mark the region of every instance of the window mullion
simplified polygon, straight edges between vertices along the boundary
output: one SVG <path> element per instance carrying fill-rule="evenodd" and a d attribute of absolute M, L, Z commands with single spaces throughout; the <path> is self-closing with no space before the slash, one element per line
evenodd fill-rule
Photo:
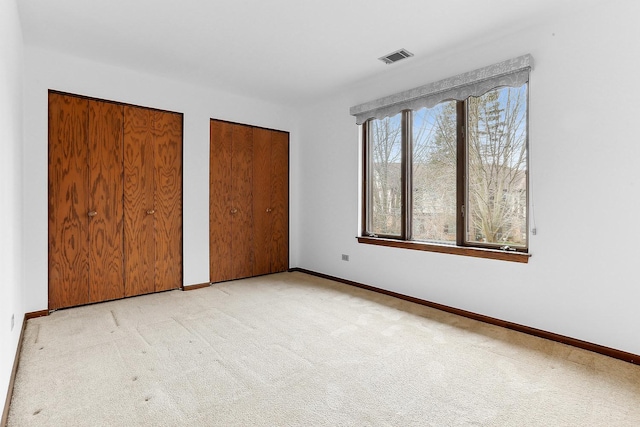
<path fill-rule="evenodd" d="M 362 235 L 367 235 L 372 229 L 372 222 L 373 212 L 370 182 L 372 182 L 369 175 L 372 169 L 371 161 L 371 150 L 369 146 L 370 142 L 369 133 L 370 135 L 371 120 L 367 120 L 362 126 L 362 131 L 363 165 L 362 200 Z"/>
<path fill-rule="evenodd" d="M 412 114 L 411 110 L 404 110 L 402 113 L 402 234 L 401 238 L 404 240 L 411 240 L 411 233 L 412 227 L 411 222 L 412 202 L 412 122 Z"/>
<path fill-rule="evenodd" d="M 467 160 L 466 139 L 468 134 L 466 101 L 457 101 L 456 106 L 457 130 L 457 144 L 456 148 L 457 152 L 456 163 L 456 193 L 457 197 L 456 230 L 456 245 L 463 246 L 466 241 L 466 214 L 467 186 L 466 178 L 467 172 Z"/>

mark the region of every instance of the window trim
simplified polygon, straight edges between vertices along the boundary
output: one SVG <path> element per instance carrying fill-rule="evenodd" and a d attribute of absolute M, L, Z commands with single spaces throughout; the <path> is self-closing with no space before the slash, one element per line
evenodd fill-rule
<path fill-rule="evenodd" d="M 481 258 L 523 263 L 527 263 L 532 254 L 529 253 L 477 247 L 448 245 L 417 241 L 411 241 L 369 236 L 357 236 L 358 243 L 406 249 L 447 254 L 451 254 Z"/>

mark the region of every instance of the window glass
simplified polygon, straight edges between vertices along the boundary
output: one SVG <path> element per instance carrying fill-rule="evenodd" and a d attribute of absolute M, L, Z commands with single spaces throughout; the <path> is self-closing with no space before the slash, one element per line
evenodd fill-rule
<path fill-rule="evenodd" d="M 400 235 L 402 227 L 402 119 L 401 113 L 391 117 L 370 121 L 369 134 L 370 165 L 369 186 L 370 214 L 368 232 L 380 235 Z"/>
<path fill-rule="evenodd" d="M 527 247 L 527 84 L 517 88 L 504 88 L 493 90 L 479 97 L 470 97 L 467 102 L 467 198 L 466 221 L 467 229 L 466 242 L 472 242 Z"/>
<path fill-rule="evenodd" d="M 455 246 L 499 249 L 527 252 L 528 248 L 528 136 L 528 88 L 526 83 L 520 87 L 503 87 L 494 89 L 478 97 L 443 102 L 431 108 L 404 111 L 392 117 L 368 120 L 365 127 L 366 181 L 364 208 L 364 234 L 403 241 Z"/>
<path fill-rule="evenodd" d="M 425 108 L 412 112 L 412 180 L 412 238 L 416 240 L 440 243 L 456 243 L 456 148 L 457 144 L 456 125 L 456 101 L 448 101 L 429 109 Z"/>

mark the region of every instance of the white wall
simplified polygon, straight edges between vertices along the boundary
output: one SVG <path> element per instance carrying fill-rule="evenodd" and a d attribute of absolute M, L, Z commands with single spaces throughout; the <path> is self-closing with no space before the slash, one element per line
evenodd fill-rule
<path fill-rule="evenodd" d="M 27 173 L 25 179 L 25 221 L 26 225 L 25 242 L 28 249 L 25 260 L 28 266 L 26 273 L 27 312 L 47 309 L 47 129 L 47 98 L 49 89 L 184 113 L 183 178 L 184 195 L 183 204 L 184 243 L 184 285 L 209 282 L 208 204 L 209 124 L 209 118 L 214 118 L 266 127 L 290 132 L 290 148 L 293 167 L 297 154 L 297 121 L 288 108 L 237 96 L 222 91 L 209 89 L 112 66 L 88 61 L 35 47 L 27 47 L 25 51 L 25 153 L 24 168 Z M 292 203 L 291 218 L 297 218 L 296 205 Z M 291 220 L 291 235 L 295 236 L 296 223 Z M 291 193 L 297 192 L 296 182 L 291 181 Z M 292 248 L 291 266 L 297 262 Z"/>
<path fill-rule="evenodd" d="M 22 251 L 22 142 L 22 80 L 23 58 L 22 34 L 15 0 L 0 0 L 0 193 L 0 374 L 0 402 L 4 404 L 24 314 L 24 297 Z M 11 326 L 11 316 L 15 315 L 15 323 L 12 331 Z"/>
<path fill-rule="evenodd" d="M 640 196 L 638 128 L 640 89 L 637 70 L 640 65 L 640 27 L 636 22 L 640 12 L 640 2 L 628 0 L 614 2 L 502 38 L 473 41 L 473 45 L 423 60 L 415 58 L 393 66 L 380 77 L 354 84 L 351 90 L 329 97 L 306 110 L 301 125 L 301 166 L 295 180 L 300 182 L 300 267 L 351 280 L 629 352 L 640 354 L 640 282 L 635 271 L 640 255 L 640 231 L 638 219 Z M 531 260 L 525 264 L 358 244 L 358 129 L 348 112 L 350 106 L 531 52 L 535 60 L 530 89 L 530 127 L 532 190 L 538 234 L 530 239 Z M 350 262 L 341 261 L 342 253 L 350 255 Z"/>

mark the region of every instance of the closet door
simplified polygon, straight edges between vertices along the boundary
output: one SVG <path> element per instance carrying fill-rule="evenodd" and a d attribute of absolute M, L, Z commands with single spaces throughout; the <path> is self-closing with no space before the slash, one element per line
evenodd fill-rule
<path fill-rule="evenodd" d="M 258 275 L 284 271 L 288 269 L 288 134 L 284 132 L 255 128 L 254 133 L 254 187 L 253 185 L 255 253 L 254 275 Z"/>
<path fill-rule="evenodd" d="M 233 279 L 231 246 L 232 242 L 232 200 L 231 196 L 232 156 L 232 143 L 233 125 L 229 123 L 215 120 L 210 120 L 210 237 L 210 282 L 219 282 Z"/>
<path fill-rule="evenodd" d="M 179 288 L 182 284 L 182 137 L 182 115 L 174 113 L 159 111 L 153 111 L 154 168 L 154 203 L 152 207 L 155 226 L 154 232 L 155 246 L 155 291 L 160 291 Z"/>
<path fill-rule="evenodd" d="M 87 100 L 54 93 L 49 93 L 49 182 L 48 199 L 49 229 L 48 233 L 49 253 L 49 310 L 89 303 L 89 228 L 88 207 L 89 203 L 88 134 L 88 120 L 89 110 Z"/>
<path fill-rule="evenodd" d="M 272 136 L 271 163 L 271 209 L 270 213 L 271 219 L 271 243 L 269 251 L 270 255 L 270 273 L 285 271 L 289 269 L 289 149 L 289 134 L 285 132 L 273 131 Z"/>
<path fill-rule="evenodd" d="M 254 252 L 253 175 L 254 171 L 253 162 L 254 155 L 253 136 L 253 128 L 249 126 L 211 120 L 210 151 L 210 282 L 217 282 L 253 276 Z"/>
<path fill-rule="evenodd" d="M 125 283 L 127 296 L 180 288 L 182 281 L 182 115 L 139 107 L 126 106 L 124 112 L 125 129 L 124 134 L 124 160 L 125 182 L 124 195 L 125 229 Z"/>
<path fill-rule="evenodd" d="M 218 282 L 252 276 L 254 260 L 253 173 L 254 163 L 253 129 L 249 126 L 219 121 L 211 120 L 210 162 L 209 223 L 209 254 L 210 262 L 209 269 L 211 282 Z"/>
<path fill-rule="evenodd" d="M 120 104 L 90 100 L 89 104 L 89 161 L 88 165 L 89 175 L 89 201 L 88 205 L 89 235 L 89 302 L 104 301 L 124 297 L 123 258 L 123 108 Z"/>
<path fill-rule="evenodd" d="M 155 166 L 153 136 L 152 111 L 147 108 L 124 106 L 124 172 L 125 176 L 124 195 L 124 207 L 125 223 L 124 230 L 125 252 L 125 294 L 129 296 L 155 292 L 155 264 L 154 215 L 154 170 Z"/>
<path fill-rule="evenodd" d="M 288 133 L 218 121 L 211 119 L 210 186 L 210 281 L 216 282 L 288 270 Z"/>
<path fill-rule="evenodd" d="M 56 309 L 176 288 L 182 285 L 182 115 L 75 96 L 49 92 L 49 309 Z"/>
<path fill-rule="evenodd" d="M 253 276 L 254 253 L 253 246 L 254 235 L 253 212 L 253 128 L 245 125 L 234 125 L 232 132 L 232 160 L 231 191 L 231 221 L 232 241 L 231 245 L 232 253 L 232 275 L 234 279 Z"/>
<path fill-rule="evenodd" d="M 124 295 L 123 263 L 123 238 L 122 107 L 117 104 L 50 92 L 49 97 L 49 308 L 54 309 L 119 298 Z"/>
<path fill-rule="evenodd" d="M 271 258 L 270 253 L 271 247 L 272 225 L 272 200 L 271 202 L 272 180 L 271 156 L 272 150 L 272 136 L 273 132 L 266 129 L 256 128 L 253 133 L 254 155 L 253 162 L 254 170 L 253 183 L 254 231 L 254 245 L 255 261 L 253 271 L 253 275 L 259 275 L 271 273 Z"/>

